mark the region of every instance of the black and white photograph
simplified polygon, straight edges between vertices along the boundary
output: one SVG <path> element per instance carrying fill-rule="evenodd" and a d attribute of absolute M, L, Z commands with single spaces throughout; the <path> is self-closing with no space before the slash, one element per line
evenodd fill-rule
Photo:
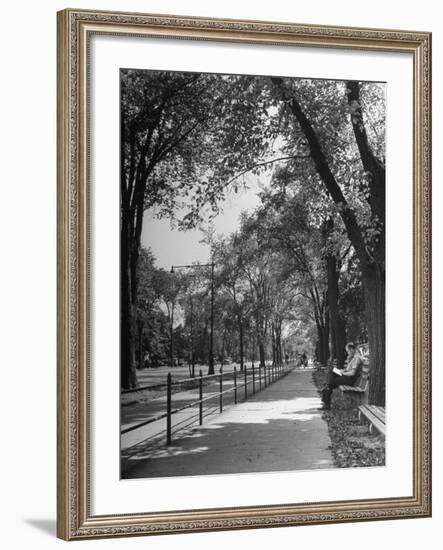
<path fill-rule="evenodd" d="M 121 475 L 122 479 L 385 466 L 385 83 L 225 74 L 210 74 L 122 69 L 120 73 L 121 221 L 120 263 L 121 313 Z"/>
<path fill-rule="evenodd" d="M 350 545 L 369 550 L 401 545 L 402 550 L 438 547 L 443 519 L 443 429 L 442 370 L 439 366 L 438 334 L 443 334 L 443 215 L 443 184 L 443 167 L 438 154 L 443 145 L 441 114 L 443 36 L 438 2 L 398 5 L 381 0 L 360 7 L 350 0 L 308 2 L 215 0 L 85 0 L 77 7 L 60 0 L 26 2 L 5 4 L 1 36 L 4 84 L 1 88 L 3 173 L 1 305 L 3 373 L 18 373 L 19 385 L 3 377 L 2 517 L 4 549 L 60 550 L 68 542 L 81 541 L 81 549 L 158 546 L 162 550 L 277 549 L 291 545 L 338 550 Z"/>

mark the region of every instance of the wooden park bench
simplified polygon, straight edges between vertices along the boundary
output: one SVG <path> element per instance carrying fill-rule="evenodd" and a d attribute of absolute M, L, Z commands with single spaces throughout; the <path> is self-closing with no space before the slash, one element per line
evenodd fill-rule
<path fill-rule="evenodd" d="M 364 360 L 360 376 L 355 385 L 351 386 L 347 385 L 340 385 L 338 388 L 341 394 L 341 397 L 344 399 L 348 398 L 352 405 L 361 405 L 367 403 L 368 394 L 369 376 L 369 363 Z"/>
<path fill-rule="evenodd" d="M 386 424 L 385 413 L 385 408 L 383 407 L 372 405 L 366 405 L 368 404 L 359 406 L 359 411 L 358 416 L 361 421 L 363 416 L 369 423 L 369 431 L 371 434 L 374 427 L 380 434 L 385 435 Z"/>

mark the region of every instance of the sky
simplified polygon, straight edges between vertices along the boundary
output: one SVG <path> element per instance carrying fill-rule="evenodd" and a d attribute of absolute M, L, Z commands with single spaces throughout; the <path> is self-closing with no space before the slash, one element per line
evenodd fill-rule
<path fill-rule="evenodd" d="M 151 248 L 156 260 L 156 265 L 169 271 L 172 265 L 188 265 L 194 263 L 208 263 L 210 259 L 210 250 L 208 245 L 200 242 L 204 236 L 202 230 L 180 231 L 171 228 L 169 219 L 156 219 L 153 210 L 149 209 L 144 213 L 143 228 L 141 238 L 142 247 Z M 264 176 L 258 179 L 253 176 L 246 176 L 245 181 L 248 188 L 244 189 L 240 185 L 237 195 L 231 190 L 221 205 L 221 213 L 212 221 L 216 234 L 222 234 L 226 235 L 238 229 L 241 211 L 253 212 L 259 203 L 258 192 L 268 184 L 268 178 Z"/>

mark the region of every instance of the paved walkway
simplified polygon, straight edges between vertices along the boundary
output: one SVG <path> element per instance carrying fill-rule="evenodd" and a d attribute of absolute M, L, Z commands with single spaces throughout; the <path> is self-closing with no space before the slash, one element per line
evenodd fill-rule
<path fill-rule="evenodd" d="M 133 457 L 125 460 L 122 466 L 123 478 L 135 478 L 237 473 L 283 471 L 329 468 L 334 465 L 329 448 L 330 442 L 327 425 L 317 408 L 322 404 L 312 380 L 312 371 L 294 370 L 285 377 L 243 402 L 205 420 L 204 424 L 177 434 L 173 444 L 167 447 L 163 445 L 141 447 Z"/>
<path fill-rule="evenodd" d="M 121 407 L 121 427 L 123 431 L 140 424 L 147 420 L 157 417 L 166 411 L 166 390 L 159 391 L 155 398 L 148 392 L 142 390 L 136 393 L 137 402 Z M 150 443 L 164 441 L 166 437 L 166 419 L 164 418 L 121 435 L 121 449 L 124 457 L 133 452 L 132 447 L 148 439 Z M 218 407 L 219 401 L 219 380 L 217 376 L 209 379 L 204 378 L 203 384 L 204 402 L 204 413 Z M 172 409 L 179 409 L 189 404 L 199 400 L 198 378 L 194 380 L 194 389 L 172 391 Z M 198 420 L 199 408 L 197 405 L 173 415 L 173 429 L 178 424 L 194 423 Z M 224 372 L 223 389 L 233 388 L 234 382 L 231 371 Z M 223 400 L 225 407 L 234 404 L 234 392 L 224 393 Z M 237 372 L 239 388 L 238 392 L 239 400 L 243 399 L 244 389 L 239 386 L 244 383 L 243 373 Z M 252 379 L 251 372 L 248 372 L 248 393 L 252 392 Z M 256 369 L 256 387 L 259 387 L 258 374 Z M 179 376 L 173 374 L 173 380 L 180 380 Z M 261 370 L 262 381 L 265 374 Z"/>

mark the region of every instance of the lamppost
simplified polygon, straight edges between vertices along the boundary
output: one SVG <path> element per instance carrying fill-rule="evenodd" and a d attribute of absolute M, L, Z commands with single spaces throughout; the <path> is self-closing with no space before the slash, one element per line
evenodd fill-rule
<path fill-rule="evenodd" d="M 214 374 L 214 354 L 213 352 L 214 348 L 213 343 L 214 345 L 214 269 L 216 264 L 213 262 L 206 264 L 182 265 L 175 265 L 171 266 L 170 274 L 174 273 L 174 270 L 179 269 L 189 269 L 211 267 L 211 300 L 210 339 L 209 364 L 208 374 Z M 173 353 L 173 337 L 171 333 L 171 357 Z"/>

